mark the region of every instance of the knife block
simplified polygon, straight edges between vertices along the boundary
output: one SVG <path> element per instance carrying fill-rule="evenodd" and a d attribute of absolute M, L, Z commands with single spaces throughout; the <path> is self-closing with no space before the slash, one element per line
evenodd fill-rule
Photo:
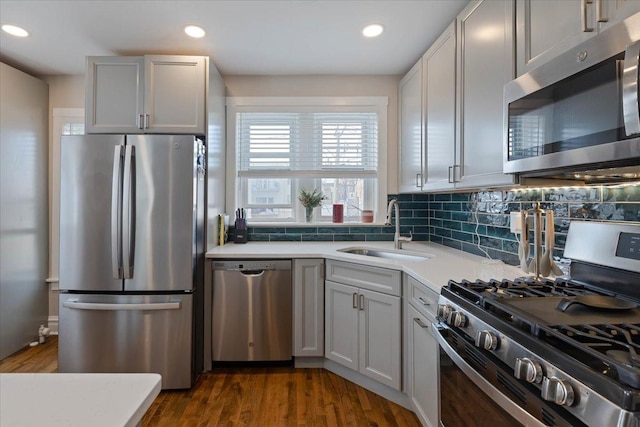
<path fill-rule="evenodd" d="M 248 239 L 248 231 L 246 221 L 245 219 L 237 219 L 235 222 L 235 226 L 234 243 L 247 243 Z"/>

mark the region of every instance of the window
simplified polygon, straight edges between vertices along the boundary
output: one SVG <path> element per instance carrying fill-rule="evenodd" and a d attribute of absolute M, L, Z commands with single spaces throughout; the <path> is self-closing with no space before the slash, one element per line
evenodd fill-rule
<path fill-rule="evenodd" d="M 228 98 L 229 154 L 236 157 L 227 164 L 235 166 L 235 170 L 229 175 L 235 184 L 236 192 L 230 196 L 227 206 L 244 207 L 251 222 L 303 221 L 303 209 L 297 199 L 300 189 L 319 189 L 329 198 L 317 212 L 319 221 L 331 221 L 331 203 L 345 204 L 345 221 L 360 221 L 360 209 L 379 209 L 379 204 L 386 202 L 386 160 L 380 164 L 379 159 L 386 159 L 386 115 L 387 97 L 368 97 L 364 98 Z"/>

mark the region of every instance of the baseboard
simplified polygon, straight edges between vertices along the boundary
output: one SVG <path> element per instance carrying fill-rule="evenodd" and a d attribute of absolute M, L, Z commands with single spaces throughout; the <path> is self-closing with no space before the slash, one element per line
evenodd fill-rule
<path fill-rule="evenodd" d="M 324 357 L 294 357 L 294 368 L 324 368 Z"/>
<path fill-rule="evenodd" d="M 361 374 L 339 364 L 331 360 L 324 359 L 324 368 L 352 382 L 401 406 L 413 412 L 414 410 L 407 395 L 402 392 L 389 387 Z"/>
<path fill-rule="evenodd" d="M 50 335 L 58 335 L 59 327 L 59 317 L 57 316 L 49 316 L 48 319 L 48 328 L 51 330 Z"/>

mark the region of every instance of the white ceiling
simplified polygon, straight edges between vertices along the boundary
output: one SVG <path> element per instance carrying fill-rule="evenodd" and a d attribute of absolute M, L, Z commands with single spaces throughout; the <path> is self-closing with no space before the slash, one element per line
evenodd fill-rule
<path fill-rule="evenodd" d="M 0 23 L 18 25 L 32 33 L 28 38 L 19 39 L 0 32 L 0 60 L 37 75 L 84 74 L 85 55 L 185 54 L 210 56 L 223 75 L 251 74 L 257 75 L 336 74 L 404 74 L 467 4 L 469 0 L 359 1 L 324 0 L 236 1 L 152 1 L 146 0 L 64 1 L 0 0 Z M 379 38 L 367 39 L 360 35 L 362 28 L 368 23 L 382 23 L 386 30 Z M 208 32 L 203 39 L 191 39 L 182 30 L 187 23 L 201 26 Z"/>

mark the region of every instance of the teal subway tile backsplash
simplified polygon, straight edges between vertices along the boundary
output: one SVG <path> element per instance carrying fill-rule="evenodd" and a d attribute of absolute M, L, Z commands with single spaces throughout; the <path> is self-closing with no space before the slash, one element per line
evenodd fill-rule
<path fill-rule="evenodd" d="M 504 191 L 487 191 L 431 195 L 429 215 L 430 231 L 430 240 L 445 245 L 483 256 L 488 255 L 514 265 L 519 263 L 517 258 L 518 244 L 514 235 L 510 230 L 510 212 L 531 209 L 535 202 L 540 202 L 542 209 L 554 211 L 554 221 L 556 236 L 554 256 L 562 256 L 570 221 L 577 220 L 616 221 L 628 221 L 640 223 L 640 183 L 632 185 L 610 187 L 600 186 L 510 190 Z M 530 240 L 534 239 L 531 233 Z"/>
<path fill-rule="evenodd" d="M 632 185 L 610 187 L 602 186 L 467 192 L 463 193 L 416 194 L 388 195 L 388 201 L 396 197 L 399 201 L 402 235 L 412 235 L 415 241 L 431 241 L 464 251 L 501 260 L 514 265 L 519 264 L 517 257 L 518 244 L 510 228 L 510 212 L 530 209 L 539 201 L 542 209 L 553 210 L 556 234 L 555 255 L 562 256 L 570 221 L 578 220 L 601 221 L 627 221 L 640 223 L 640 183 Z M 262 226 L 249 224 L 248 241 L 290 241 L 294 242 L 329 241 L 355 242 L 392 241 L 396 227 L 383 225 L 318 223 L 313 225 L 277 226 Z M 382 218 L 387 212 L 376 212 L 377 218 Z"/>
<path fill-rule="evenodd" d="M 360 223 L 351 225 L 347 224 L 334 225 L 330 223 L 317 223 L 317 225 L 309 225 L 285 226 L 279 227 L 271 225 L 267 226 L 253 225 L 249 222 L 248 235 L 248 241 L 343 241 L 347 242 L 358 241 L 393 241 L 396 226 L 370 225 Z M 400 195 L 389 195 L 387 201 L 397 197 L 399 202 L 401 226 L 401 234 L 407 236 L 412 235 L 414 241 L 429 241 L 428 215 L 430 203 L 428 194 L 402 194 Z M 377 212 L 377 218 L 384 218 L 387 212 Z M 233 241 L 234 230 L 232 226 L 230 230 L 230 240 Z"/>

